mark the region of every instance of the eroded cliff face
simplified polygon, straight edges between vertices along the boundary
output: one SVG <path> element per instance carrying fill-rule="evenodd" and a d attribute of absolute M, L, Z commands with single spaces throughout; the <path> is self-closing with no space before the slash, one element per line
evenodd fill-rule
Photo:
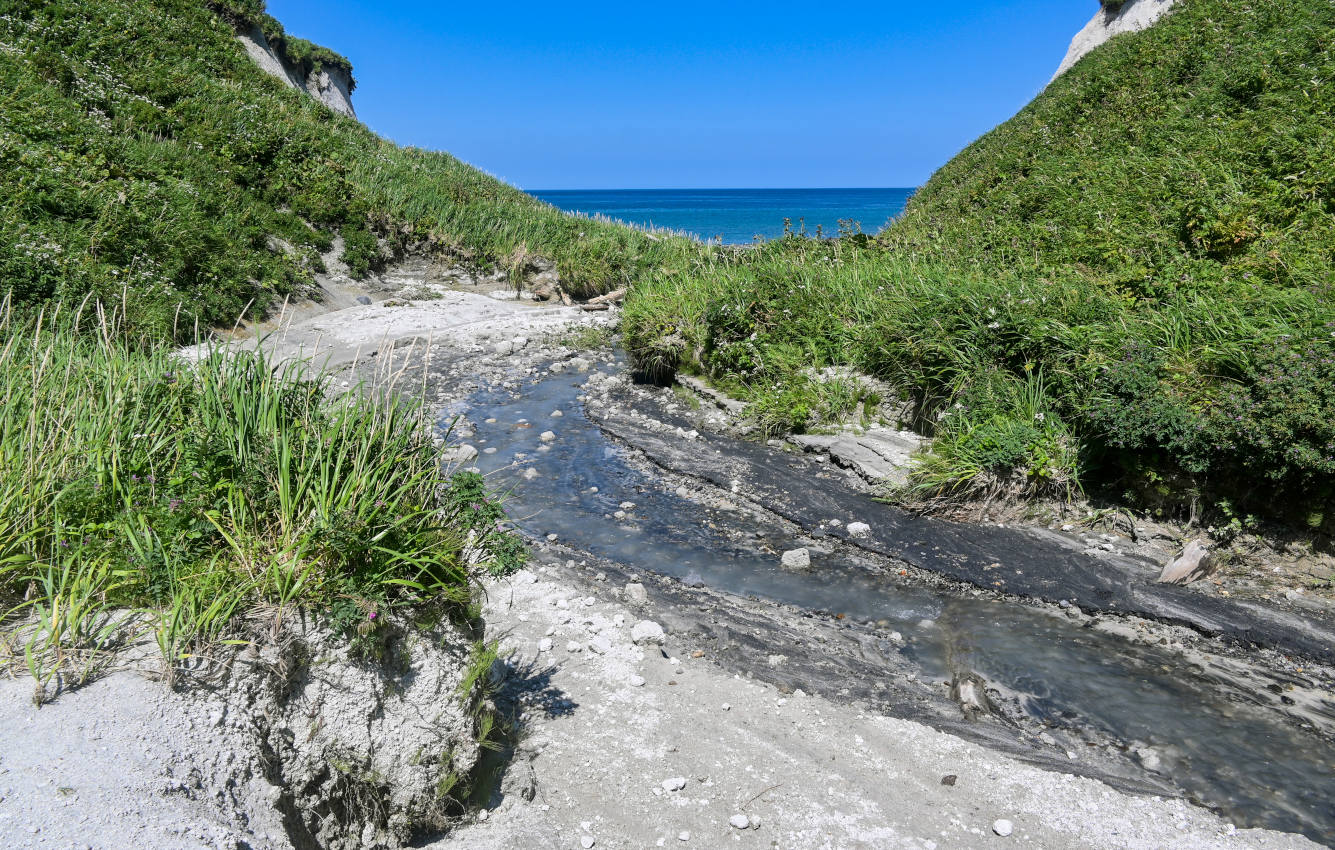
<path fill-rule="evenodd" d="M 1122 2 L 1103 0 L 1102 7 L 1091 20 L 1073 39 L 1066 55 L 1053 79 L 1059 77 L 1084 56 L 1116 35 L 1145 29 L 1154 23 L 1174 5 L 1175 0 L 1126 0 Z"/>
<path fill-rule="evenodd" d="M 334 111 L 354 119 L 356 115 L 351 100 L 352 81 L 350 73 L 340 68 L 314 69 L 303 75 L 303 69 L 294 66 L 279 56 L 269 43 L 263 31 L 256 25 L 236 35 L 253 60 L 266 72 L 282 80 L 293 88 L 302 90 Z"/>

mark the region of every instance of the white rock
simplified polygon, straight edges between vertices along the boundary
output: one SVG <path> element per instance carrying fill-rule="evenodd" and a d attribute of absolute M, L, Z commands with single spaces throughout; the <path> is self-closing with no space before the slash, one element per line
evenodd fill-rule
<path fill-rule="evenodd" d="M 633 675 L 629 677 L 629 683 L 634 687 L 642 687 L 646 682 L 645 678 L 639 675 Z"/>
<path fill-rule="evenodd" d="M 556 436 L 554 432 L 549 430 L 541 433 L 539 439 L 543 442 L 551 442 L 555 440 Z"/>
<path fill-rule="evenodd" d="M 1011 835 L 1013 831 L 1013 823 L 1007 819 L 998 819 L 993 822 L 992 828 L 993 832 L 999 836 L 1005 837 Z"/>
<path fill-rule="evenodd" d="M 522 349 L 528 345 L 528 338 L 520 336 L 521 337 L 516 337 L 511 340 L 513 350 L 517 351 Z"/>
<path fill-rule="evenodd" d="M 855 538 L 864 538 L 870 535 L 871 528 L 867 523 L 861 522 L 853 522 L 848 524 L 847 529 L 849 535 Z"/>
<path fill-rule="evenodd" d="M 581 847 L 585 850 L 594 847 L 596 842 L 594 838 L 588 835 L 581 837 L 580 841 Z"/>
<path fill-rule="evenodd" d="M 679 841 L 686 842 L 690 840 L 690 833 L 687 831 L 680 831 L 677 837 Z"/>
<path fill-rule="evenodd" d="M 647 600 L 647 592 L 643 584 L 636 582 L 631 582 L 626 585 L 624 589 L 624 596 L 627 602 L 633 604 L 644 604 Z"/>
<path fill-rule="evenodd" d="M 733 828 L 740 829 L 747 829 L 750 825 L 750 819 L 744 814 L 735 814 L 729 818 L 729 823 Z"/>
<path fill-rule="evenodd" d="M 538 648 L 538 652 L 549 652 L 553 647 L 553 642 L 551 638 L 544 638 L 539 641 Z"/>
<path fill-rule="evenodd" d="M 512 354 L 514 350 L 513 342 L 508 341 L 502 341 L 494 345 L 493 350 L 497 355 L 506 356 Z"/>
<path fill-rule="evenodd" d="M 611 651 L 611 642 L 605 637 L 599 636 L 590 641 L 588 645 L 589 650 L 595 654 L 604 655 Z"/>
<path fill-rule="evenodd" d="M 553 411 L 549 416 L 553 418 L 559 418 L 564 416 L 563 412 L 559 409 Z"/>
<path fill-rule="evenodd" d="M 643 620 L 638 622 L 632 627 L 631 634 L 632 641 L 636 644 L 641 645 L 655 644 L 660 645 L 665 642 L 665 632 L 661 625 L 653 621 Z"/>
<path fill-rule="evenodd" d="M 526 480 L 533 480 L 539 477 L 540 475 L 536 468 L 530 467 L 525 470 L 522 477 Z"/>
<path fill-rule="evenodd" d="M 620 520 L 624 519 L 627 515 L 625 511 L 621 510 L 617 511 L 613 513 L 613 518 Z"/>
<path fill-rule="evenodd" d="M 568 652 L 573 653 L 579 652 L 583 650 L 583 645 L 576 641 L 569 641 L 566 648 Z"/>
<path fill-rule="evenodd" d="M 811 564 L 810 553 L 805 547 L 792 550 L 786 551 L 781 555 L 781 566 L 785 569 L 799 571 L 809 569 Z"/>
<path fill-rule="evenodd" d="M 687 781 L 685 777 L 674 777 L 663 780 L 661 784 L 662 789 L 669 792 L 679 791 L 685 788 Z"/>

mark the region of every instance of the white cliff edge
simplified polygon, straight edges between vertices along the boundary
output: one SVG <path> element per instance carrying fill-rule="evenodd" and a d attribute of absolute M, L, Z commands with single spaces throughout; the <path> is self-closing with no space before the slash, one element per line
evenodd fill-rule
<path fill-rule="evenodd" d="M 1146 29 L 1160 19 L 1174 4 L 1175 0 L 1126 0 L 1118 6 L 1104 1 L 1103 6 L 1090 21 L 1073 39 L 1065 57 L 1053 78 L 1059 77 L 1087 54 L 1117 35 Z"/>
<path fill-rule="evenodd" d="M 351 75 L 339 68 L 314 70 L 303 78 L 300 70 L 285 62 L 276 53 L 259 27 L 255 26 L 236 35 L 252 59 L 263 70 L 286 83 L 292 88 L 301 90 L 334 111 L 356 120 L 356 115 L 351 102 Z"/>

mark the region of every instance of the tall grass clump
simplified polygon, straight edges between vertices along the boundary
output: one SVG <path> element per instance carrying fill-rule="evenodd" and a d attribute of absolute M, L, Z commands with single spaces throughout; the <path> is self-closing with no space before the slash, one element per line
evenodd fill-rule
<path fill-rule="evenodd" d="M 335 394 L 302 363 L 275 365 L 256 352 L 216 349 L 192 364 L 161 348 L 140 348 L 124 334 L 120 317 L 94 305 L 24 319 L 7 306 L 0 316 L 0 590 L 11 624 L 20 623 L 21 638 L 10 642 L 40 679 L 59 670 L 88 672 L 88 660 L 126 636 L 130 623 L 149 631 L 162 649 L 169 677 L 180 663 L 225 639 L 236 615 L 262 605 L 282 614 L 299 606 L 326 614 L 354 640 L 373 633 L 378 615 L 405 605 L 440 616 L 465 616 L 472 600 L 465 542 L 474 559 L 486 561 L 507 540 L 492 501 L 466 484 L 467 503 L 458 498 L 459 485 L 443 471 L 422 409 L 388 392 L 354 391 Z"/>

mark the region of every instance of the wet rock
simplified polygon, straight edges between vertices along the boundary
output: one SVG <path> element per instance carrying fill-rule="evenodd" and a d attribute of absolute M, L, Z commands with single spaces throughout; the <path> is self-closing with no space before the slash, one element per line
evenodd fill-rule
<path fill-rule="evenodd" d="M 467 463 L 477 458 L 479 453 L 474 446 L 466 444 L 462 444 L 446 450 L 442 453 L 441 457 L 444 462 L 454 464 L 462 464 Z"/>
<path fill-rule="evenodd" d="M 1165 566 L 1157 581 L 1163 583 L 1183 585 L 1206 577 L 1213 571 L 1215 564 L 1209 546 L 1193 539 L 1175 559 Z"/>
<path fill-rule="evenodd" d="M 551 442 L 555 440 L 556 436 L 554 432 L 549 430 L 541 433 L 539 439 L 543 442 Z"/>
<path fill-rule="evenodd" d="M 986 681 L 975 673 L 958 673 L 952 680 L 950 691 L 951 698 L 958 703 L 966 716 L 971 718 L 985 714 L 995 713 L 995 709 L 986 692 Z"/>
<path fill-rule="evenodd" d="M 801 571 L 809 569 L 811 565 L 810 552 L 805 547 L 792 550 L 786 551 L 781 555 L 781 565 L 784 569 L 796 571 Z"/>
<path fill-rule="evenodd" d="M 358 295 L 355 299 L 357 304 L 365 306 L 370 305 L 373 303 L 371 298 L 366 295 Z"/>
<path fill-rule="evenodd" d="M 662 626 L 653 621 L 643 620 L 638 622 L 632 627 L 631 634 L 632 641 L 638 645 L 663 645 L 666 636 Z"/>

